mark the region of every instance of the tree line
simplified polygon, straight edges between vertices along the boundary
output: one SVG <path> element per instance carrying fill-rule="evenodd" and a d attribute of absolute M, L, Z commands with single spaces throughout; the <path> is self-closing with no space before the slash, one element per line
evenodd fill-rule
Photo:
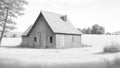
<path fill-rule="evenodd" d="M 96 24 L 91 27 L 81 29 L 79 28 L 77 29 L 83 33 L 81 34 L 104 34 L 105 32 L 105 28 L 104 27 L 97 24 Z"/>

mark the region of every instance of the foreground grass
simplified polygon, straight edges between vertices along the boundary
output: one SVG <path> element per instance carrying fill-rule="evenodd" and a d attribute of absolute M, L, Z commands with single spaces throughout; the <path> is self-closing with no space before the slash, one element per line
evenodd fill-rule
<path fill-rule="evenodd" d="M 49 65 L 45 64 L 40 64 L 34 65 L 36 64 L 29 65 L 25 65 L 11 64 L 6 64 L 0 63 L 0 68 L 107 68 L 102 62 L 102 66 L 100 63 L 91 63 L 81 64 L 77 63 L 63 64 L 53 64 Z"/>
<path fill-rule="evenodd" d="M 0 62 L 0 68 L 120 68 L 120 59 L 116 58 L 118 59 L 112 60 L 114 61 L 110 61 L 104 60 L 103 62 L 99 62 L 85 63 L 70 63 L 66 64 L 68 63 L 64 64 L 60 63 L 62 64 L 40 64 L 42 63 L 38 64 L 32 64 L 26 65 L 28 64 L 24 65 L 20 65 L 19 62 L 15 64 L 9 63 L 8 64 Z M 1 60 L 0 59 L 0 61 L 1 61 Z"/>
<path fill-rule="evenodd" d="M 60 50 L 62 49 L 55 51 L 57 50 L 51 49 L 46 50 L 44 49 L 23 49 L 19 48 L 21 49 L 15 48 L 1 48 L 0 51 L 0 68 L 120 68 L 120 60 L 119 58 L 115 59 L 112 61 L 105 60 L 101 61 L 94 61 L 94 60 L 93 58 L 99 58 L 104 56 L 104 58 L 106 57 L 106 59 L 113 56 L 114 54 L 110 54 L 106 56 L 107 55 L 103 54 L 94 54 L 94 52 L 90 52 L 90 53 L 88 52 L 94 49 L 92 48 L 93 49 L 88 48 L 84 48 L 80 49 L 82 48 L 75 49 L 77 48 L 69 49 L 64 49 Z M 68 61 L 71 60 L 70 63 L 65 61 Z M 47 61 L 44 63 L 42 63 L 42 61 Z M 55 61 L 55 63 L 50 63 L 53 61 Z M 47 60 L 51 59 L 50 62 L 48 61 Z M 74 59 L 78 59 L 75 61 L 74 63 Z M 91 61 L 88 59 L 92 59 L 93 61 Z M 56 63 L 59 61 L 61 61 L 60 63 Z M 119 55 L 120 53 L 115 54 L 117 55 Z M 67 63 L 62 63 L 62 62 L 66 62 Z M 82 63 L 80 62 L 78 61 L 82 61 Z M 87 61 L 87 62 L 83 62 L 83 61 Z M 88 63 L 88 61 L 89 61 L 91 62 Z M 103 59 L 102 57 L 101 59 Z M 83 59 L 85 60 L 82 60 Z"/>
<path fill-rule="evenodd" d="M 102 63 L 101 64 L 95 63 L 93 64 L 62 64 L 48 65 L 25 65 L 27 66 L 16 65 L 6 64 L 8 65 L 0 64 L 0 68 L 120 68 L 120 67 L 116 66 L 111 66 L 113 65 L 109 66 L 108 66 Z"/>

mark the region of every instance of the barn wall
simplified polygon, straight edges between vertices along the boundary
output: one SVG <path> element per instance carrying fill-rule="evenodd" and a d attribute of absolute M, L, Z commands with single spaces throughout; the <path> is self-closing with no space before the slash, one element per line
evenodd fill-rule
<path fill-rule="evenodd" d="M 75 35 L 68 35 L 60 34 L 56 34 L 56 48 L 66 48 L 79 47 L 81 46 L 81 36 Z"/>
<path fill-rule="evenodd" d="M 55 48 L 55 36 L 53 32 L 52 31 L 43 17 L 43 16 L 40 15 L 39 19 L 35 22 L 38 22 L 36 23 L 34 28 L 32 30 L 29 36 L 29 42 L 30 40 L 29 45 L 31 46 L 41 48 Z M 53 37 L 53 41 L 52 42 L 54 43 L 50 43 L 49 37 L 52 36 Z M 34 42 L 34 37 L 37 37 L 37 42 Z M 41 40 L 41 41 L 40 42 L 40 40 Z"/>
<path fill-rule="evenodd" d="M 30 43 L 29 42 L 27 35 L 26 37 L 22 37 L 22 44 L 21 45 L 25 47 L 28 47 L 26 46 Z"/>

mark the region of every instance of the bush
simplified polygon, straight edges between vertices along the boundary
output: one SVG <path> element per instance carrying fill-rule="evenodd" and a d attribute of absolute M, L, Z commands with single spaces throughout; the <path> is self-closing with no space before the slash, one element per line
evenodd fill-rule
<path fill-rule="evenodd" d="M 92 47 L 92 45 L 82 44 L 82 47 Z"/>
<path fill-rule="evenodd" d="M 2 36 L 6 38 L 7 36 L 8 35 L 4 35 Z"/>
<path fill-rule="evenodd" d="M 112 43 L 111 45 L 107 46 L 104 47 L 104 52 L 111 53 L 115 52 L 119 52 L 120 50 L 120 44 L 116 43 Z"/>
<path fill-rule="evenodd" d="M 15 34 L 12 35 L 13 39 L 14 38 L 18 36 Z"/>

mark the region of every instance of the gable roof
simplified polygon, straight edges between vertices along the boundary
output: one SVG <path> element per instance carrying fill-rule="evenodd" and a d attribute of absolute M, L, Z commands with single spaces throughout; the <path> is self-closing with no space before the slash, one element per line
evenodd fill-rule
<path fill-rule="evenodd" d="M 66 15 L 63 15 L 50 12 L 45 11 L 41 11 L 38 17 L 39 17 L 40 17 L 41 13 L 45 19 L 50 27 L 54 33 L 67 34 L 78 34 L 78 35 L 82 33 L 79 31 L 71 24 Z M 24 32 L 22 36 L 27 36 L 33 28 L 34 24 L 35 25 L 34 23 L 33 26 L 31 26 Z M 64 17 L 65 17 L 65 20 L 61 18 Z M 38 19 L 40 18 L 36 18 Z"/>

